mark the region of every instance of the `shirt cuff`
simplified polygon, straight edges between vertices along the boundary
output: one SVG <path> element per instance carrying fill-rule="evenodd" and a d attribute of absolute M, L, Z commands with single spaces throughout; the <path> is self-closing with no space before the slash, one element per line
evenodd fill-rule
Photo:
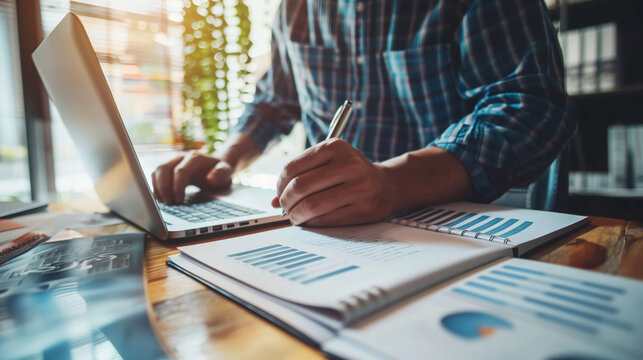
<path fill-rule="evenodd" d="M 438 139 L 428 145 L 448 151 L 462 163 L 470 177 L 474 191 L 471 200 L 477 202 L 490 202 L 500 196 L 506 190 L 501 184 L 506 183 L 502 179 L 502 174 L 500 170 L 487 168 L 481 165 L 478 157 L 470 152 L 464 145 L 456 143 L 440 141 Z"/>

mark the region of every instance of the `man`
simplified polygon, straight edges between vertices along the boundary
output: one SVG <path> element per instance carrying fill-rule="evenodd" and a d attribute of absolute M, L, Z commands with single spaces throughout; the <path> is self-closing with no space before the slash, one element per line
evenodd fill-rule
<path fill-rule="evenodd" d="M 252 162 L 273 138 L 289 131 L 296 120 L 303 121 L 311 147 L 284 168 L 277 183 L 277 195 L 272 206 L 284 208 L 295 225 L 328 226 L 380 221 L 396 211 L 437 203 L 461 200 L 491 201 L 511 187 L 528 183 L 543 172 L 573 134 L 576 126 L 563 84 L 563 65 L 555 31 L 549 20 L 547 9 L 541 0 L 332 0 L 282 1 L 273 30 L 272 67 L 258 84 L 255 102 L 249 106 L 222 150 L 213 157 L 194 153 L 160 166 L 153 175 L 155 196 L 165 203 L 181 203 L 188 183 L 207 189 L 228 186 L 232 175 Z M 356 106 L 341 139 L 324 141 L 332 115 L 345 99 L 352 99 Z"/>

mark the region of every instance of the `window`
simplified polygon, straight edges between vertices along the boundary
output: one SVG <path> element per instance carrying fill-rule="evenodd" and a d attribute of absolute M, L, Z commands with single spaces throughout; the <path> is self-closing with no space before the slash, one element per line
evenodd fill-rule
<path fill-rule="evenodd" d="M 43 31 L 47 35 L 69 11 L 75 12 L 81 19 L 95 50 L 130 137 L 135 146 L 144 171 L 149 174 L 159 164 L 177 155 L 171 145 L 175 137 L 174 129 L 179 129 L 182 110 L 183 53 L 182 30 L 182 0 L 41 0 Z M 93 194 L 93 184 L 84 169 L 74 145 L 52 103 L 51 109 L 56 185 L 59 200 L 64 200 Z M 253 27 L 251 35 L 254 44 L 250 54 L 255 60 L 254 68 L 257 73 L 265 71 L 269 65 L 270 32 L 265 30 L 272 22 L 279 0 L 247 0 Z"/>
<path fill-rule="evenodd" d="M 10 199 L 27 201 L 31 198 L 26 140 L 24 111 L 22 99 L 21 77 L 15 5 L 14 1 L 0 0 L 0 80 L 0 131 L 0 200 L 6 200 Z"/>
<path fill-rule="evenodd" d="M 157 151 L 160 145 L 173 143 L 173 129 L 178 128 L 182 103 L 181 92 L 182 70 L 181 13 L 182 1 L 145 0 L 105 1 L 92 0 L 78 1 L 41 0 L 43 29 L 45 34 L 49 33 L 68 12 L 72 11 L 79 15 L 95 50 L 130 137 L 139 151 L 140 158 L 144 168 L 149 171 L 158 163 L 173 155 L 172 148 L 165 146 L 166 151 Z M 60 200 L 84 196 L 93 193 L 93 186 L 81 163 L 73 143 L 66 131 L 55 108 L 52 104 L 52 128 L 55 156 L 56 186 Z"/>
<path fill-rule="evenodd" d="M 182 20 L 183 0 L 40 0 L 43 31 L 45 37 L 70 10 L 79 15 L 88 33 L 130 136 L 136 148 L 144 170 L 149 173 L 160 163 L 174 156 L 176 152 L 172 147 L 182 114 L 183 49 L 182 34 Z M 16 4 L 16 0 L 0 0 L 0 78 L 4 79 L 0 85 L 0 200 L 9 199 L 29 200 L 31 196 L 21 73 Z M 54 106 L 50 103 L 54 153 L 55 183 L 60 201 L 94 194 L 91 180 L 85 171 L 75 148 Z M 257 78 L 269 67 L 270 33 L 267 29 L 272 22 L 279 0 L 245 0 L 250 10 L 252 48 L 250 54 L 253 59 L 252 70 Z"/>

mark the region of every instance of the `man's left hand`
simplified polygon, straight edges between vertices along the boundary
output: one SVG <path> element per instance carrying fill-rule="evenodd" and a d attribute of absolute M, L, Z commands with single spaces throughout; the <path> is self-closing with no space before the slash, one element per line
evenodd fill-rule
<path fill-rule="evenodd" d="M 308 149 L 285 167 L 280 176 L 277 185 L 278 196 L 271 202 L 274 207 L 282 207 L 290 216 L 291 222 L 296 225 L 304 224 L 311 226 L 331 226 L 375 222 L 387 218 L 394 210 L 395 190 L 392 182 L 385 168 L 366 159 L 360 151 L 341 139 L 331 139 L 322 142 Z"/>

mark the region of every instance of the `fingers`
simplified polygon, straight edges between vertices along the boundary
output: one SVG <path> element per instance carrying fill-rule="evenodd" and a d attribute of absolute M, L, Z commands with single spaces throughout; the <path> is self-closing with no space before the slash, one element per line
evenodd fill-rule
<path fill-rule="evenodd" d="M 152 176 L 154 191 L 154 196 L 161 202 L 169 204 L 173 202 L 173 192 L 174 168 L 183 160 L 184 156 L 180 156 L 158 167 L 154 172 Z"/>
<path fill-rule="evenodd" d="M 290 213 L 290 209 L 294 208 L 301 200 L 306 198 L 325 189 L 333 188 L 352 178 L 357 173 L 347 164 L 335 164 L 331 165 L 326 165 L 301 174 L 293 179 L 287 184 L 279 198 L 279 203 L 286 213 Z"/>
<path fill-rule="evenodd" d="M 331 139 L 305 150 L 302 154 L 286 165 L 277 182 L 277 192 L 280 196 L 287 184 L 294 178 L 301 174 L 324 165 L 333 159 L 346 153 L 356 151 L 353 147 L 345 141 L 338 139 Z"/>
<path fill-rule="evenodd" d="M 298 225 L 306 223 L 313 219 L 317 219 L 352 204 L 364 201 L 364 199 L 368 198 L 368 194 L 361 193 L 349 184 L 345 184 L 339 186 L 315 193 L 303 199 L 287 211 L 293 224 Z"/>
<path fill-rule="evenodd" d="M 228 163 L 224 161 L 219 161 L 212 170 L 208 172 L 205 178 L 206 183 L 211 187 L 216 188 L 221 188 L 230 186 L 232 180 L 233 170 L 232 166 Z"/>
<path fill-rule="evenodd" d="M 233 171 L 232 167 L 226 162 L 219 161 L 218 159 L 196 152 L 192 152 L 184 156 L 180 156 L 158 167 L 152 175 L 152 180 L 154 191 L 154 195 L 158 200 L 167 204 L 176 204 L 183 203 L 185 199 L 185 188 L 189 185 L 195 185 L 203 189 L 217 187 L 224 187 L 230 185 Z"/>
<path fill-rule="evenodd" d="M 382 167 L 368 160 L 357 150 L 344 141 L 336 139 L 332 139 L 317 146 L 286 166 L 280 177 L 278 185 L 278 200 L 273 200 L 272 205 L 276 207 L 280 205 L 290 216 L 291 222 L 296 225 L 305 224 L 313 226 L 326 226 L 352 224 L 376 221 L 384 219 L 394 210 L 394 199 L 390 177 Z"/>
<path fill-rule="evenodd" d="M 202 154 L 197 152 L 193 152 L 188 156 L 184 157 L 182 161 L 174 168 L 173 189 L 173 203 L 180 204 L 184 202 L 185 198 L 185 189 L 188 185 L 193 184 L 202 188 L 207 185 L 206 176 L 219 162 L 219 160 Z"/>

